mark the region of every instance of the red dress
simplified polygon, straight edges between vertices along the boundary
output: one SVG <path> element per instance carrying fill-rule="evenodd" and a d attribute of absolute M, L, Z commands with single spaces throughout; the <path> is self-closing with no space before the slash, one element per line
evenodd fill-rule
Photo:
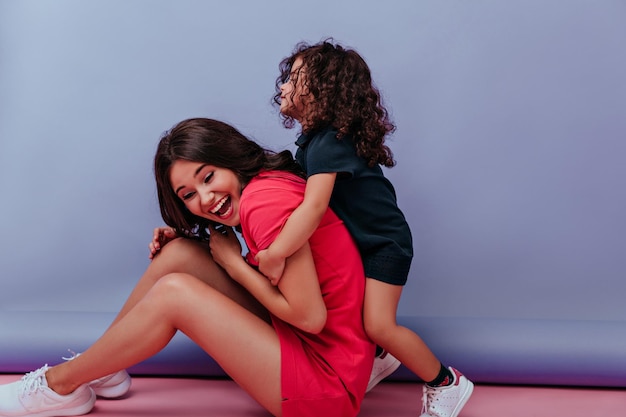
<path fill-rule="evenodd" d="M 313 256 L 324 301 L 327 308 L 327 322 L 325 328 L 317 335 L 305 332 L 275 317 L 271 319 L 281 342 L 281 381 L 284 417 L 350 417 L 358 414 L 372 368 L 375 347 L 366 335 L 363 327 L 362 312 L 365 282 L 361 258 L 355 244 L 341 220 L 329 209 L 309 241 Z M 285 172 L 271 171 L 258 175 L 245 188 L 240 199 L 240 218 L 243 235 L 249 249 L 247 257 L 249 263 L 254 264 L 254 256 L 272 243 L 295 208 L 303 201 L 306 180 Z"/>

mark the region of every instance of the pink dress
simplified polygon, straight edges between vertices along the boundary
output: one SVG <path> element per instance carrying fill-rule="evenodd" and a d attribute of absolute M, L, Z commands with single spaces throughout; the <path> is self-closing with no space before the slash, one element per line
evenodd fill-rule
<path fill-rule="evenodd" d="M 284 417 L 350 417 L 358 414 L 372 368 L 375 346 L 367 337 L 363 327 L 362 312 L 365 282 L 361 258 L 355 244 L 341 220 L 329 209 L 309 241 L 311 247 L 323 297 L 327 308 L 327 323 L 324 329 L 316 335 L 305 332 L 273 316 L 272 321 L 281 343 L 281 380 Z M 267 248 L 276 237 L 292 212 L 304 199 L 305 180 L 286 172 L 270 171 L 257 176 L 244 188 L 240 203 L 240 218 L 243 235 L 249 249 L 247 257 L 249 263 L 255 264 L 254 257 L 258 251 Z"/>

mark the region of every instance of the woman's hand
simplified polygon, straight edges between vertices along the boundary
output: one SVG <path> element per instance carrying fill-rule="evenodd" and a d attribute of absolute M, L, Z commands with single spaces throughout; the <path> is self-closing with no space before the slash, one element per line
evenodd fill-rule
<path fill-rule="evenodd" d="M 245 260 L 241 257 L 242 249 L 241 244 L 233 229 L 228 227 L 224 227 L 217 230 L 214 226 L 210 226 L 209 246 L 211 251 L 211 254 L 216 263 L 228 272 L 232 270 L 232 267 L 241 262 L 245 263 Z"/>
<path fill-rule="evenodd" d="M 174 228 L 170 227 L 158 227 L 154 229 L 152 241 L 149 243 L 149 247 L 150 253 L 149 258 L 152 259 L 157 255 L 161 248 L 171 241 L 178 237 Z"/>

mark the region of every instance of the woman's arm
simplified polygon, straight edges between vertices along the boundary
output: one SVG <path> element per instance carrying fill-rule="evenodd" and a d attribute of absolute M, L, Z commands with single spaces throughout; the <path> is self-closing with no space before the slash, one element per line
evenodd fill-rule
<path fill-rule="evenodd" d="M 274 286 L 278 283 L 283 273 L 284 260 L 293 254 L 307 242 L 318 226 L 328 207 L 336 177 L 336 173 L 321 173 L 308 177 L 303 201 L 293 212 L 285 223 L 280 233 L 267 250 L 259 252 L 256 259 L 259 264 L 259 270 L 268 277 Z"/>
<path fill-rule="evenodd" d="M 212 233 L 210 240 L 211 252 L 216 262 L 222 266 L 230 276 L 244 287 L 262 304 L 273 314 L 284 321 L 307 332 L 318 333 L 325 327 L 327 312 L 321 292 L 313 258 L 308 242 L 306 242 L 287 259 L 282 279 L 277 287 L 271 285 L 267 278 L 250 266 L 241 256 L 241 247 L 238 240 L 233 231 L 229 230 L 226 235 L 219 233 Z"/>

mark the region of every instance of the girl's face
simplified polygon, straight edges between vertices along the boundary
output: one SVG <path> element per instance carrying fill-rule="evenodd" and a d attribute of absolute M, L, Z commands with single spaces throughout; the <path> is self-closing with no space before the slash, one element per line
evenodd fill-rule
<path fill-rule="evenodd" d="M 281 92 L 280 112 L 301 122 L 304 115 L 305 105 L 304 99 L 305 99 L 309 92 L 305 80 L 305 73 L 303 69 L 303 62 L 301 58 L 297 58 L 294 62 L 292 66 L 289 78 L 280 88 Z"/>
<path fill-rule="evenodd" d="M 240 225 L 239 204 L 242 189 L 242 185 L 236 174 L 231 170 L 202 163 L 183 160 L 178 160 L 171 166 L 170 179 L 174 192 L 183 202 L 188 210 L 195 215 L 228 226 L 236 226 Z"/>

